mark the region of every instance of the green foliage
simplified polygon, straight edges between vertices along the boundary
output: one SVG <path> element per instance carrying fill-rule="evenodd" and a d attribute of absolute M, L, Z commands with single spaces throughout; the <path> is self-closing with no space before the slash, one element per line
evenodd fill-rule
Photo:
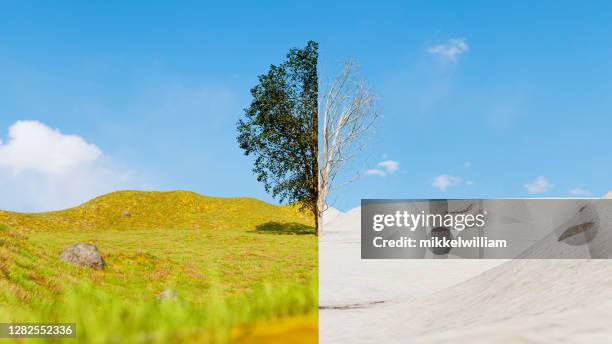
<path fill-rule="evenodd" d="M 0 222 L 0 231 L 7 231 L 9 228 L 9 226 L 4 224 L 1 224 Z"/>
<path fill-rule="evenodd" d="M 287 61 L 280 65 L 271 65 L 269 72 L 259 76 L 259 83 L 251 89 L 252 101 L 250 105 L 245 111 L 245 119 L 239 121 L 237 126 L 238 134 L 237 140 L 246 155 L 255 155 L 254 171 L 258 180 L 264 184 L 266 190 L 279 200 L 298 204 L 315 215 L 317 206 L 318 188 L 318 80 L 317 72 L 318 44 L 310 40 L 304 49 L 291 49 L 287 56 Z"/>
<path fill-rule="evenodd" d="M 127 302 L 120 294 L 113 293 L 90 283 L 82 283 L 65 289 L 56 299 L 37 307 L 20 307 L 7 312 L 0 312 L 0 322 L 59 322 L 77 323 L 77 343 L 134 343 L 138 342 L 155 343 L 215 343 L 232 341 L 232 329 L 239 325 L 261 321 L 272 322 L 280 318 L 312 313 L 318 304 L 318 295 L 316 283 L 273 287 L 268 284 L 260 286 L 250 292 L 234 297 L 219 296 L 200 303 L 181 300 L 169 300 L 161 303 L 153 299 Z M 54 344 L 58 340 L 48 340 Z"/>

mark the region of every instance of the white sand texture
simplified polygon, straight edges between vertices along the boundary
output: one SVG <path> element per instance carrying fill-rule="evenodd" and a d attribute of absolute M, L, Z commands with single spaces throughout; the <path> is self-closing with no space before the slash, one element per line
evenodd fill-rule
<path fill-rule="evenodd" d="M 326 222 L 320 242 L 320 338 L 321 344 L 334 343 L 612 343 L 612 261 L 606 259 L 594 260 L 556 260 L 448 259 L 360 260 L 360 208 L 345 213 L 333 212 L 333 217 Z"/>

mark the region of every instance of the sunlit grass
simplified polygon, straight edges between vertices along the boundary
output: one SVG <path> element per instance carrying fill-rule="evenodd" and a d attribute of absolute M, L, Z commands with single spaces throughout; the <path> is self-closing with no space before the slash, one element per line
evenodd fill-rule
<path fill-rule="evenodd" d="M 104 196 L 79 207 L 59 212 L 32 214 L 0 213 L 0 231 L 0 322 L 76 322 L 80 342 L 223 342 L 231 339 L 230 332 L 234 329 L 289 317 L 304 316 L 316 323 L 317 297 L 317 240 L 308 230 L 310 219 L 293 207 L 279 207 L 251 199 L 231 199 L 209 198 L 186 192 L 170 193 L 123 192 Z M 97 271 L 76 267 L 60 261 L 58 257 L 63 248 L 77 242 L 93 243 L 100 249 L 107 263 L 107 270 Z M 176 291 L 177 299 L 160 302 L 155 297 L 168 288 Z"/>

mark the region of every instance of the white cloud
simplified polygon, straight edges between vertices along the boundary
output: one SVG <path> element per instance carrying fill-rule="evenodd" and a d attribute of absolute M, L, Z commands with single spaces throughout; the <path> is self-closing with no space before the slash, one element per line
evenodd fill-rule
<path fill-rule="evenodd" d="M 95 162 L 103 154 L 97 146 L 85 142 L 81 137 L 73 135 L 64 135 L 57 130 L 52 129 L 37 121 L 18 121 L 9 128 L 9 141 L 5 144 L 0 143 L 0 168 L 7 168 L 15 174 L 19 174 L 24 171 L 34 171 L 46 174 L 61 174 L 77 167 Z"/>
<path fill-rule="evenodd" d="M 132 174 L 119 172 L 111 166 L 101 150 L 96 145 L 86 142 L 82 137 L 74 135 L 66 135 L 37 121 L 18 121 L 9 128 L 8 142 L 0 142 L 0 189 L 2 193 L 0 200 L 0 209 L 20 211 L 42 211 L 65 208 L 76 205 L 98 195 L 126 187 L 132 178 Z"/>
<path fill-rule="evenodd" d="M 388 174 L 387 173 L 379 169 L 367 169 L 365 173 L 366 175 L 370 175 L 384 177 Z"/>
<path fill-rule="evenodd" d="M 546 177 L 544 176 L 539 176 L 533 181 L 524 185 L 528 193 L 533 194 L 537 194 L 544 193 L 550 190 L 554 185 L 550 183 Z"/>
<path fill-rule="evenodd" d="M 381 168 L 374 169 L 370 169 L 366 170 L 365 174 L 368 175 L 372 175 L 377 176 L 384 177 L 395 172 L 399 169 L 400 164 L 398 161 L 390 160 L 385 160 L 378 163 L 377 166 Z"/>
<path fill-rule="evenodd" d="M 465 161 L 463 165 L 464 168 L 468 168 L 471 167 L 471 162 L 469 161 Z"/>
<path fill-rule="evenodd" d="M 400 164 L 399 163 L 399 162 L 392 160 L 386 160 L 378 163 L 377 166 L 382 167 L 389 173 L 393 173 L 398 170 Z"/>
<path fill-rule="evenodd" d="M 440 175 L 433 178 L 432 186 L 442 191 L 446 191 L 447 188 L 453 186 L 461 185 L 463 183 L 463 179 L 460 177 L 448 175 Z"/>
<path fill-rule="evenodd" d="M 591 195 L 591 192 L 588 190 L 579 185 L 579 186 L 573 188 L 569 190 L 569 192 L 571 195 L 578 196 L 587 196 Z"/>
<path fill-rule="evenodd" d="M 469 45 L 466 42 L 465 38 L 453 38 L 446 43 L 433 46 L 428 48 L 427 50 L 430 54 L 438 56 L 445 61 L 456 62 L 458 57 L 462 54 L 467 53 L 470 49 Z"/>

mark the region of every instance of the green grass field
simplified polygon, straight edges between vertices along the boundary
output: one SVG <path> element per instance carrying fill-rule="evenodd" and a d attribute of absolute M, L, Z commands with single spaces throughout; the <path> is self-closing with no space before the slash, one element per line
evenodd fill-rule
<path fill-rule="evenodd" d="M 317 277 L 317 238 L 313 235 L 312 220 L 293 206 L 276 206 L 250 198 L 213 198 L 182 191 L 170 192 L 148 192 L 122 191 L 99 197 L 78 207 L 56 212 L 25 214 L 0 211 L 0 322 L 77 322 L 77 342 L 106 343 L 160 343 L 249 341 L 249 333 L 270 332 L 262 329 L 286 326 L 288 330 L 309 328 L 311 340 L 316 340 L 318 294 Z M 87 242 L 96 245 L 106 260 L 107 268 L 101 271 L 78 267 L 59 261 L 58 256 L 64 248 L 78 242 Z M 155 297 L 170 287 L 179 295 L 176 299 L 159 302 Z"/>

